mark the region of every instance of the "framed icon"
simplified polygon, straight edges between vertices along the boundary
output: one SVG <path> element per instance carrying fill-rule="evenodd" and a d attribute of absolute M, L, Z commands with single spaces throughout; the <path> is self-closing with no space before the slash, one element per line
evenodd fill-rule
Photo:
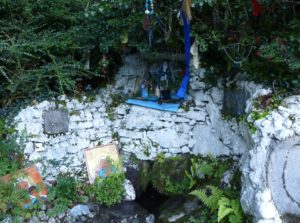
<path fill-rule="evenodd" d="M 86 149 L 84 151 L 86 166 L 90 183 L 92 184 L 95 180 L 96 177 L 99 177 L 104 178 L 108 176 L 117 170 L 116 164 L 118 164 L 120 160 L 118 150 L 116 145 L 114 144 L 107 144 L 109 145 L 100 146 L 92 148 Z"/>

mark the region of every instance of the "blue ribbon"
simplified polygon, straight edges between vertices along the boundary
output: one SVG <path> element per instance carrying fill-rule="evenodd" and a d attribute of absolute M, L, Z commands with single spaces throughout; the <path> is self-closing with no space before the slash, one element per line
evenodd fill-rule
<path fill-rule="evenodd" d="M 185 54 L 186 64 L 185 75 L 183 79 L 180 87 L 178 91 L 177 92 L 176 96 L 180 98 L 184 98 L 188 85 L 190 77 L 190 46 L 190 23 L 186 17 L 186 16 L 183 10 L 181 10 L 184 26 L 184 32 L 185 50 Z M 182 5 L 182 0 L 181 1 L 181 7 Z"/>

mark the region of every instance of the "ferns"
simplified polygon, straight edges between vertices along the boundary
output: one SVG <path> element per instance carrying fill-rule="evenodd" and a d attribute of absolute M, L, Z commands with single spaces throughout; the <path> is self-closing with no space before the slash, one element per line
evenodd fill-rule
<path fill-rule="evenodd" d="M 186 173 L 189 178 L 192 179 L 193 185 L 191 185 L 191 187 L 195 185 L 197 180 L 206 179 L 204 180 L 209 181 L 213 184 L 218 184 L 223 176 L 226 170 L 228 170 L 232 162 L 233 161 L 229 159 L 225 159 L 221 160 L 216 158 L 212 156 L 209 156 L 204 158 L 202 157 L 193 158 L 192 160 L 191 173 Z"/>
<path fill-rule="evenodd" d="M 204 189 L 199 189 L 192 192 L 190 193 L 193 195 L 197 196 L 207 207 L 211 209 L 212 212 L 218 209 L 219 206 L 218 205 L 219 200 L 223 197 L 223 191 L 216 187 L 212 186 L 208 186 Z"/>
<path fill-rule="evenodd" d="M 243 222 L 243 214 L 239 200 L 231 200 L 231 207 L 233 212 L 234 213 L 229 216 L 229 221 L 233 223 L 236 223 Z"/>
<path fill-rule="evenodd" d="M 224 191 L 214 186 L 208 186 L 204 189 L 201 189 L 195 190 L 190 194 L 197 196 L 211 211 L 212 212 L 216 212 L 214 211 L 218 210 L 218 222 L 220 222 L 226 219 L 227 218 L 228 219 L 230 223 L 242 223 L 243 221 L 243 215 L 239 201 L 240 200 L 234 199 L 230 199 L 225 196 Z"/>
<path fill-rule="evenodd" d="M 199 157 L 192 159 L 191 174 L 187 174 L 189 178 L 191 178 L 193 183 L 192 187 L 197 186 L 199 187 L 190 193 L 198 198 L 202 201 L 204 205 L 210 209 L 211 213 L 217 215 L 216 220 L 214 221 L 222 222 L 237 223 L 241 223 L 245 221 L 243 214 L 239 201 L 239 195 L 238 191 L 236 191 L 229 187 L 225 187 L 221 183 L 225 172 L 229 169 L 234 169 L 233 161 L 229 159 L 218 159 L 211 156 L 203 158 Z M 236 183 L 235 174 L 231 183 L 234 187 Z"/>
<path fill-rule="evenodd" d="M 230 200 L 228 198 L 222 197 L 218 202 L 219 209 L 218 210 L 218 222 L 219 222 L 224 218 L 231 213 L 232 213 L 232 209 L 230 207 Z"/>
<path fill-rule="evenodd" d="M 243 217 L 243 215 L 241 209 L 240 204 L 238 200 L 229 200 L 228 198 L 224 197 L 223 197 L 219 200 L 218 205 L 219 205 L 218 214 L 218 222 L 219 222 L 227 216 L 228 218 L 229 216 L 229 222 L 232 223 L 242 223 Z"/>

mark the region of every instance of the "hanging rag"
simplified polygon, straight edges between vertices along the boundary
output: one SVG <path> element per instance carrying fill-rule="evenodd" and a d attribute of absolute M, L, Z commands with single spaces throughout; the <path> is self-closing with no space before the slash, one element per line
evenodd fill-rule
<path fill-rule="evenodd" d="M 188 85 L 190 77 L 190 50 L 191 46 L 190 41 L 190 21 L 192 17 L 191 14 L 191 0 L 181 0 L 181 13 L 183 21 L 184 28 L 184 32 L 185 52 L 185 56 L 186 64 L 185 75 L 183 79 L 180 87 L 176 95 L 179 98 L 184 98 Z"/>
<path fill-rule="evenodd" d="M 261 8 L 259 2 L 258 4 L 258 0 L 253 0 L 253 16 L 258 17 L 259 16 L 261 12 Z"/>

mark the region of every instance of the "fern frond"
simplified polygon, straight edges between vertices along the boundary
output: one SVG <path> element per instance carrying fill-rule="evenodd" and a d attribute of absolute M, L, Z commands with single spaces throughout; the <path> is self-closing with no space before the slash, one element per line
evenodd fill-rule
<path fill-rule="evenodd" d="M 230 215 L 229 218 L 229 222 L 232 223 L 242 223 L 243 222 L 242 219 L 243 219 L 242 216 L 232 215 Z"/>
<path fill-rule="evenodd" d="M 241 208 L 240 201 L 236 199 L 230 201 L 232 210 L 233 210 L 233 216 L 232 214 L 229 218 L 230 223 L 242 223 L 243 217 L 242 209 Z"/>
<path fill-rule="evenodd" d="M 219 200 L 218 205 L 219 205 L 218 214 L 218 222 L 219 222 L 234 211 L 233 210 L 231 207 L 231 204 L 229 199 L 225 197 L 223 197 Z"/>
<path fill-rule="evenodd" d="M 208 186 L 204 189 L 201 189 L 195 190 L 190 194 L 197 196 L 207 207 L 211 209 L 212 212 L 218 209 L 218 204 L 219 200 L 223 197 L 223 191 L 218 188 L 214 186 Z"/>
<path fill-rule="evenodd" d="M 199 166 L 199 169 L 201 173 L 209 177 L 211 177 L 214 173 L 214 167 L 210 164 L 206 162 L 203 162 L 205 163 L 201 163 Z"/>

